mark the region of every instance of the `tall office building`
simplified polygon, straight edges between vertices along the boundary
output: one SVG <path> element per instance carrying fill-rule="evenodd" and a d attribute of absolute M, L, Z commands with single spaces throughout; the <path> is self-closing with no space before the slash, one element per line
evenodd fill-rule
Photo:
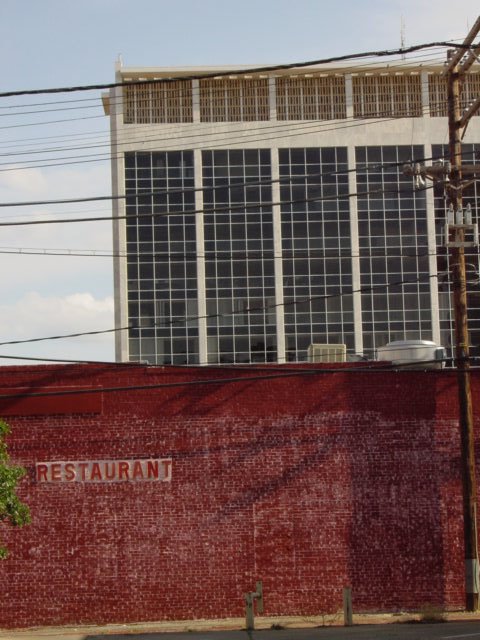
<path fill-rule="evenodd" d="M 131 327 L 117 332 L 117 360 L 142 360 L 159 364 L 195 364 L 306 361 L 309 344 L 346 345 L 347 358 L 374 357 L 377 348 L 396 339 L 429 339 L 450 348 L 453 334 L 448 256 L 444 246 L 445 201 L 443 184 L 416 189 L 414 177 L 404 175 L 403 164 L 440 162 L 448 156 L 446 84 L 441 67 L 400 62 L 382 65 L 328 66 L 259 72 L 236 68 L 117 68 L 117 86 L 104 96 L 105 111 L 110 115 L 114 204 L 116 327 Z M 473 354 L 480 354 L 480 276 L 477 249 L 470 250 L 467 260 L 469 322 Z M 480 118 L 472 118 L 464 139 L 464 162 L 480 163 Z M 461 100 L 465 106 L 480 93 L 480 73 L 474 68 L 464 83 Z M 471 202 L 476 217 L 479 194 L 476 182 L 465 191 L 464 203 Z"/>

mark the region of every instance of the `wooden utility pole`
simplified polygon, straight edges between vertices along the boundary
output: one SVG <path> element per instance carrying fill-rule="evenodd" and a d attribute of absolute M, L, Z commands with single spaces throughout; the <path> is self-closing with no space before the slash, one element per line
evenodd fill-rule
<path fill-rule="evenodd" d="M 463 494 L 466 611 L 474 611 L 478 610 L 479 585 L 478 543 L 476 509 L 477 498 L 476 491 L 474 438 L 472 402 L 470 384 L 469 346 L 467 320 L 467 291 L 465 262 L 466 230 L 471 226 L 471 220 L 464 217 L 462 198 L 463 185 L 461 140 L 463 131 L 475 109 L 470 113 L 468 118 L 462 117 L 460 105 L 461 82 L 464 75 L 476 59 L 475 53 L 479 46 L 465 54 L 480 29 L 480 17 L 467 36 L 462 47 L 454 51 L 449 60 L 446 73 L 447 79 L 450 172 L 447 190 L 447 194 L 450 216 L 447 226 L 447 244 L 450 248 L 454 300 L 455 328 L 455 360 L 457 371 L 460 428 Z"/>
<path fill-rule="evenodd" d="M 445 186 L 448 206 L 447 220 L 445 227 L 445 246 L 449 249 L 454 299 L 455 339 L 455 361 L 457 372 L 459 407 L 459 422 L 461 438 L 461 455 L 463 498 L 466 611 L 477 611 L 479 602 L 479 563 L 476 506 L 477 502 L 473 418 L 470 378 L 469 345 L 467 321 L 467 290 L 465 260 L 465 247 L 478 246 L 478 224 L 472 224 L 472 216 L 469 206 L 464 213 L 462 198 L 463 189 L 480 176 L 480 165 L 462 165 L 462 154 L 461 141 L 470 119 L 480 107 L 480 95 L 476 98 L 465 112 L 461 113 L 460 99 L 462 84 L 466 73 L 480 54 L 480 43 L 472 44 L 480 29 L 480 16 L 461 45 L 449 54 L 446 70 L 448 107 L 449 141 L 449 162 L 427 167 L 418 164 L 404 166 L 404 174 L 415 176 L 418 185 L 425 184 L 424 179 L 429 178 L 435 182 L 441 180 Z"/>

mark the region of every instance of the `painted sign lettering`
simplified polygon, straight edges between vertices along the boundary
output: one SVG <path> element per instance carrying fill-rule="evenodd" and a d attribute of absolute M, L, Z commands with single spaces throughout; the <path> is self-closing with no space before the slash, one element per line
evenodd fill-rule
<path fill-rule="evenodd" d="M 116 460 L 52 462 L 40 462 L 36 464 L 36 479 L 38 483 L 51 482 L 126 482 L 153 481 L 170 482 L 172 474 L 172 458 L 160 458 L 158 459 Z"/>

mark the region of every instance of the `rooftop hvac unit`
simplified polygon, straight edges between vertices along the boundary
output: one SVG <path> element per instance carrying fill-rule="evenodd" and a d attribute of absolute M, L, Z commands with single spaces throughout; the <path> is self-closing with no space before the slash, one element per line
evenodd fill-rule
<path fill-rule="evenodd" d="M 307 353 L 309 362 L 316 363 L 346 362 L 346 344 L 310 344 Z"/>
<path fill-rule="evenodd" d="M 417 339 L 419 340 L 406 340 L 394 341 L 382 346 L 377 349 L 377 359 L 380 361 L 390 361 L 394 365 L 398 365 L 408 369 L 439 369 L 444 366 L 446 357 L 446 352 L 445 348 L 431 341 Z"/>

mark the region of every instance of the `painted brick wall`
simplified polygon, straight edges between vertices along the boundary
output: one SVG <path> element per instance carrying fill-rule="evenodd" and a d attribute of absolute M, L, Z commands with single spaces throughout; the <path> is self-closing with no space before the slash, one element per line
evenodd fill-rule
<path fill-rule="evenodd" d="M 356 372 L 317 373 L 307 366 L 293 366 L 280 370 L 305 373 L 301 376 L 252 380 L 252 376 L 276 375 L 279 369 L 156 368 L 81 366 L 1 367 L 0 410 L 12 427 L 9 443 L 12 460 L 27 467 L 28 475 L 21 485 L 21 497 L 30 505 L 33 521 L 29 528 L 0 530 L 10 548 L 10 558 L 0 564 L 2 588 L 0 627 L 15 627 L 69 623 L 108 622 L 241 616 L 244 612 L 243 593 L 254 589 L 256 580 L 263 579 L 266 615 L 315 615 L 340 610 L 343 586 L 352 585 L 354 610 L 372 611 L 417 608 L 430 604 L 460 609 L 464 604 L 461 476 L 455 375 L 450 372 Z M 143 459 L 172 457 L 172 482 L 38 483 L 34 475 L 37 462 Z M 475 406 L 480 406 L 480 376 L 474 371 L 472 385 Z M 9 397 L 27 390 L 29 394 L 60 392 L 52 396 Z M 154 385 L 182 385 L 159 388 Z"/>

